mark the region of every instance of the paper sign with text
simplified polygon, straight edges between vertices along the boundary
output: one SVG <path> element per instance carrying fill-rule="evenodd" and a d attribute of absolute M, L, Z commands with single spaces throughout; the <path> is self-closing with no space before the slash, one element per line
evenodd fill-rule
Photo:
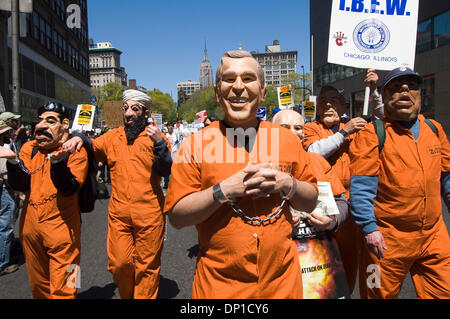
<path fill-rule="evenodd" d="M 292 94 L 291 85 L 287 85 L 285 86 L 277 87 L 277 91 L 279 106 L 280 109 L 285 109 L 290 108 L 295 106 Z"/>
<path fill-rule="evenodd" d="M 417 29 L 419 0 L 333 0 L 331 17 L 328 56 L 328 62 L 338 64 L 361 68 L 372 68 L 380 70 L 391 70 L 397 67 L 404 66 L 414 69 Z"/>
<path fill-rule="evenodd" d="M 82 105 L 78 105 L 74 121 L 72 126 L 72 130 L 87 131 L 91 131 L 93 127 L 93 123 L 95 114 L 95 106 L 86 104 L 80 104 Z"/>

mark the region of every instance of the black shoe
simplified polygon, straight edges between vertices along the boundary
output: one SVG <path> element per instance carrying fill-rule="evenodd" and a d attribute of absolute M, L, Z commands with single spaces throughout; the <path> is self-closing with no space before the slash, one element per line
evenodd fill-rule
<path fill-rule="evenodd" d="M 0 276 L 6 275 L 7 274 L 12 273 L 18 270 L 19 268 L 17 264 L 13 264 L 8 266 L 7 267 L 0 271 Z"/>

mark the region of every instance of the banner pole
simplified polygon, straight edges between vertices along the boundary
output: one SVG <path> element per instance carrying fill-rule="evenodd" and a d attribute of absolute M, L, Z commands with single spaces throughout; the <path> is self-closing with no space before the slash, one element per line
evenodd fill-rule
<path fill-rule="evenodd" d="M 363 109 L 363 116 L 368 116 L 368 108 L 370 93 L 370 85 L 366 85 L 365 90 L 364 104 Z"/>

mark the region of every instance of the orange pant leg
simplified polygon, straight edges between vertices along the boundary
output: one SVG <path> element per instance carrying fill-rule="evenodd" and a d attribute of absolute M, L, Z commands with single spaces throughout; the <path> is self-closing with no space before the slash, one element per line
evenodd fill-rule
<path fill-rule="evenodd" d="M 69 218 L 59 218 L 44 222 L 43 225 L 45 237 L 44 243 L 48 248 L 47 253 L 49 257 L 50 281 L 50 297 L 56 299 L 75 299 L 77 292 L 77 287 L 81 287 L 79 272 L 80 268 L 81 228 L 80 216 L 76 215 Z"/>
<path fill-rule="evenodd" d="M 403 232 L 399 231 L 394 227 L 385 228 L 379 227 L 387 248 L 384 252 L 384 258 L 380 259 L 370 252 L 366 244 L 364 244 L 361 255 L 360 282 L 360 288 L 361 298 L 376 299 L 374 298 L 392 299 L 397 298 L 401 290 L 402 284 L 406 276 L 417 259 L 424 244 L 429 235 L 425 235 L 421 232 L 417 231 L 413 232 Z M 379 277 L 379 284 L 375 285 L 377 277 Z"/>
<path fill-rule="evenodd" d="M 20 234 L 21 243 L 25 259 L 32 296 L 37 299 L 46 299 L 50 298 L 50 284 L 49 263 L 49 259 L 44 246 L 42 238 L 39 233 L 39 225 L 33 212 L 30 208 L 26 213 L 21 215 Z"/>
<path fill-rule="evenodd" d="M 411 269 L 411 273 L 417 296 L 422 299 L 446 299 L 450 298 L 450 241 L 448 232 L 444 223 L 441 219 L 433 236 L 431 236 L 429 244 L 424 245 L 426 248 L 419 259 L 415 261 Z"/>
<path fill-rule="evenodd" d="M 349 217 L 338 229 L 335 234 L 335 238 L 337 242 L 343 263 L 349 288 L 349 292 L 352 293 L 354 289 L 358 270 L 359 258 L 361 242 L 361 233 L 351 217 Z"/>
<path fill-rule="evenodd" d="M 108 269 L 112 274 L 114 281 L 118 287 L 121 298 L 126 299 L 132 299 L 134 296 L 135 274 L 134 255 L 134 243 L 133 232 L 130 219 L 118 219 L 117 214 L 109 212 L 108 223 L 107 248 L 109 260 Z"/>
<path fill-rule="evenodd" d="M 134 294 L 134 298 L 139 299 L 156 299 L 159 286 L 159 276 L 161 265 L 161 256 L 163 245 L 165 226 L 164 220 L 162 217 L 162 223 L 154 225 L 135 225 L 135 246 L 136 268 L 136 272 Z"/>

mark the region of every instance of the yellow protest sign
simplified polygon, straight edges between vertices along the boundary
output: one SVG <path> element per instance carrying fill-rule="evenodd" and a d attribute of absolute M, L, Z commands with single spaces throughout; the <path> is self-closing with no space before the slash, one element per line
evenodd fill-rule
<path fill-rule="evenodd" d="M 305 102 L 304 103 L 304 117 L 315 118 L 316 110 L 316 103 L 313 101 L 307 101 Z"/>
<path fill-rule="evenodd" d="M 278 97 L 279 105 L 280 109 L 285 109 L 290 107 L 294 107 L 294 102 L 292 94 L 291 85 L 285 85 L 287 86 L 282 86 L 277 88 Z"/>
<path fill-rule="evenodd" d="M 88 125 L 90 124 L 93 113 L 93 106 L 91 105 L 81 105 L 79 114 L 78 119 L 78 125 Z"/>
<path fill-rule="evenodd" d="M 74 121 L 73 120 L 72 130 L 75 131 L 89 131 L 93 129 L 93 125 L 95 113 L 95 105 L 81 104 L 79 105 L 78 105 Z"/>

